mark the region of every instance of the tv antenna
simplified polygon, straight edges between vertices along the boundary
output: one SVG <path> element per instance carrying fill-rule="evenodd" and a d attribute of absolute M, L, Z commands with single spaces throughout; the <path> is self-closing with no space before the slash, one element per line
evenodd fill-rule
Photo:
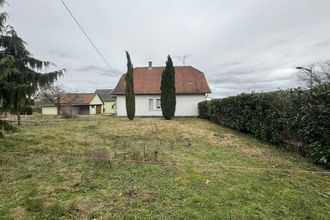
<path fill-rule="evenodd" d="M 182 60 L 182 64 L 185 65 L 186 63 L 186 59 L 190 57 L 191 55 L 190 54 L 188 55 L 184 54 L 183 56 L 174 56 L 174 58 L 178 60 L 180 63 Z"/>

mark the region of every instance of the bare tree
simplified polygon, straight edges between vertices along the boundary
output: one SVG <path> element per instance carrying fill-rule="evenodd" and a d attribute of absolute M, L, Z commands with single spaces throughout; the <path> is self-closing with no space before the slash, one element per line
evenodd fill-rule
<path fill-rule="evenodd" d="M 298 78 L 302 81 L 306 83 L 308 87 L 313 87 L 314 85 L 318 85 L 324 83 L 329 83 L 330 81 L 330 61 L 320 61 L 318 62 L 313 64 L 309 67 L 295 67 L 299 70 L 298 74 Z"/>
<path fill-rule="evenodd" d="M 70 118 L 75 114 L 77 114 L 77 112 L 73 110 L 80 107 L 75 107 L 76 104 L 81 101 L 80 98 L 79 92 L 75 91 L 71 91 L 67 93 L 64 93 L 65 97 L 62 96 L 61 102 L 60 103 L 60 107 L 62 111 L 62 116 L 66 118 Z"/>
<path fill-rule="evenodd" d="M 321 81 L 324 82 L 330 82 L 330 61 L 320 61 L 318 64 L 320 68 L 321 76 Z"/>
<path fill-rule="evenodd" d="M 57 107 L 57 114 L 60 115 L 60 113 L 62 105 L 61 100 L 64 95 L 65 95 L 65 91 L 63 87 L 64 86 L 56 85 L 50 85 L 42 90 L 41 93 L 42 98 L 45 99 L 53 104 Z"/>

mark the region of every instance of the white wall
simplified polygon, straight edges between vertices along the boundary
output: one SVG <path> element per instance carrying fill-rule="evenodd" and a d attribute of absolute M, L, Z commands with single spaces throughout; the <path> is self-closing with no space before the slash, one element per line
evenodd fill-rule
<path fill-rule="evenodd" d="M 198 103 L 205 100 L 205 95 L 176 95 L 176 109 L 175 116 L 198 116 Z M 160 99 L 160 95 L 136 95 L 135 98 L 136 112 L 135 116 L 162 116 L 161 110 L 155 110 L 156 104 L 156 99 Z M 126 116 L 126 112 L 125 95 L 117 95 L 117 116 Z M 153 104 L 154 110 L 150 111 L 149 108 L 149 99 L 153 99 Z"/>
<path fill-rule="evenodd" d="M 116 103 L 117 111 L 117 116 L 125 116 L 127 115 L 126 112 L 125 100 L 125 96 L 123 95 L 117 95 Z"/>
<path fill-rule="evenodd" d="M 89 106 L 89 114 L 91 115 L 95 115 L 96 113 L 96 107 L 94 104 L 93 106 Z"/>

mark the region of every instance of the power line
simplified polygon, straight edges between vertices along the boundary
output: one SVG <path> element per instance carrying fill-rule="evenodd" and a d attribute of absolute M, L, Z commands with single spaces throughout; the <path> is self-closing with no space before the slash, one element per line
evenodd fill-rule
<path fill-rule="evenodd" d="M 69 13 L 70 15 L 73 19 L 79 28 L 83 33 L 92 46 L 103 61 L 110 70 L 111 72 L 112 70 L 112 68 L 111 67 L 104 57 L 100 51 L 96 46 L 94 43 L 83 28 L 80 24 L 77 19 L 73 14 L 70 9 L 64 1 L 65 0 L 61 0 L 61 1 L 63 5 Z"/>

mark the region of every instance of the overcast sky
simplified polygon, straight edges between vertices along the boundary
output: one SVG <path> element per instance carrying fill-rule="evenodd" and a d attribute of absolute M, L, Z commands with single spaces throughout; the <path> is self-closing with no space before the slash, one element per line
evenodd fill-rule
<path fill-rule="evenodd" d="M 298 86 L 294 66 L 306 66 L 316 61 L 330 59 L 330 0 L 178 0 L 94 0 L 66 0 L 67 4 L 111 66 L 111 70 L 106 66 L 86 39 L 63 6 L 60 0 L 8 0 L 9 6 L 5 8 L 9 13 L 8 24 L 14 26 L 19 35 L 28 43 L 28 47 L 35 57 L 54 62 L 58 68 L 66 68 L 68 73 L 58 82 L 73 91 L 92 92 L 98 88 L 113 88 L 126 68 L 125 49 L 130 52 L 134 67 L 146 66 L 148 61 L 153 61 L 153 66 L 163 66 L 169 53 L 173 58 L 175 65 L 183 65 L 182 56 L 187 55 L 185 64 L 193 66 L 204 72 L 213 93 L 211 97 L 221 97 L 251 91 L 266 91 Z"/>

